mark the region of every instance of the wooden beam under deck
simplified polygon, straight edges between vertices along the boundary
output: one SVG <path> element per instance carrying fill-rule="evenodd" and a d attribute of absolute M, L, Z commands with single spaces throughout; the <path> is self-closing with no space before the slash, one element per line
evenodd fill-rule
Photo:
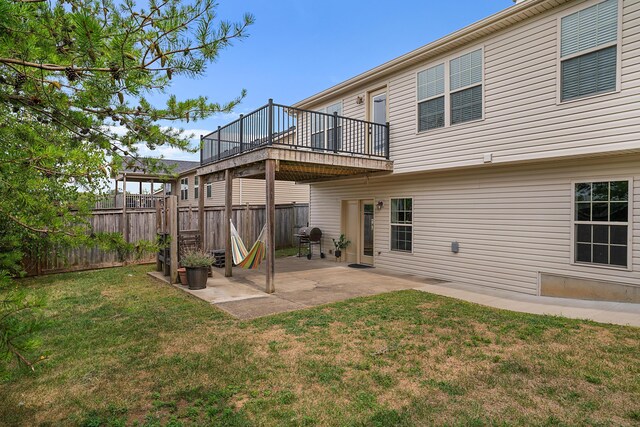
<path fill-rule="evenodd" d="M 265 292 L 271 295 L 275 290 L 275 284 L 274 280 L 275 274 L 275 182 L 276 160 L 265 160 L 266 204 L 266 287 Z"/>
<path fill-rule="evenodd" d="M 269 146 L 245 153 L 199 168 L 197 172 L 198 175 L 205 175 L 223 172 L 228 169 L 234 169 L 234 177 L 251 178 L 261 179 L 265 177 L 264 164 L 265 160 L 276 160 L 275 179 L 285 181 L 315 181 L 337 177 L 346 177 L 377 172 L 391 172 L 393 168 L 393 162 L 385 159 L 373 158 L 332 153 L 318 152 L 307 150 L 297 150 L 289 148 L 267 147 Z"/>
<path fill-rule="evenodd" d="M 225 229 L 225 277 L 232 277 L 232 271 L 233 261 L 231 245 L 231 228 L 230 223 L 232 216 L 233 192 L 233 181 L 231 170 L 227 169 L 225 173 Z"/>

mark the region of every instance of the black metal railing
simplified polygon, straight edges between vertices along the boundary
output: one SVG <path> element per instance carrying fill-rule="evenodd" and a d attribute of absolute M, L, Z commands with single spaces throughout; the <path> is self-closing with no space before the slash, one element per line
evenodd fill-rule
<path fill-rule="evenodd" d="M 266 146 L 323 152 L 377 158 L 389 158 L 389 123 L 382 124 L 331 114 L 301 109 L 273 103 L 270 99 L 268 104 L 230 123 L 203 137 L 201 143 L 201 166 Z"/>

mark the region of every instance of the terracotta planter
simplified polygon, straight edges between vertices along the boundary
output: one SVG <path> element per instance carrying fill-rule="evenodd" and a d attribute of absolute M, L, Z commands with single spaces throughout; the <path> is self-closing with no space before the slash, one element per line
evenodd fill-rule
<path fill-rule="evenodd" d="M 178 268 L 178 272 L 180 280 L 180 282 L 183 286 L 187 286 L 188 284 L 188 280 L 186 270 L 185 268 Z"/>
<path fill-rule="evenodd" d="M 206 288 L 207 279 L 210 266 L 205 267 L 187 267 L 186 272 L 188 284 L 190 290 L 197 290 Z"/>

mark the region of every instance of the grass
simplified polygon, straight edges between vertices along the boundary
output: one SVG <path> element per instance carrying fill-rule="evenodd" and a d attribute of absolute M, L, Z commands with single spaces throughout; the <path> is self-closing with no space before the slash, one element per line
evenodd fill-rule
<path fill-rule="evenodd" d="M 354 300 L 243 322 L 234 319 L 177 289 L 151 281 L 145 274 L 149 265 L 43 277 L 22 282 L 30 291 L 47 296 L 50 325 L 41 334 L 43 352 L 47 357 L 34 373 L 16 369 L 0 380 L 0 425 L 157 426 L 220 425 L 229 426 L 277 426 L 548 425 L 638 425 L 640 418 L 640 329 L 497 310 L 415 291 L 405 291 Z"/>
<path fill-rule="evenodd" d="M 295 256 L 298 254 L 298 248 L 296 247 L 290 247 L 288 248 L 284 248 L 276 250 L 275 255 L 276 258 L 280 258 L 284 257 Z M 307 252 L 302 252 L 305 253 Z"/>

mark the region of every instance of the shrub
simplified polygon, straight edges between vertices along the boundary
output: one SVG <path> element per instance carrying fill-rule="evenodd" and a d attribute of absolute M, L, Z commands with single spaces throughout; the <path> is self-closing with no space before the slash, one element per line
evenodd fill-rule
<path fill-rule="evenodd" d="M 181 259 L 181 265 L 184 267 L 191 268 L 208 267 L 212 265 L 214 261 L 213 257 L 201 250 L 191 250 L 184 253 Z"/>

